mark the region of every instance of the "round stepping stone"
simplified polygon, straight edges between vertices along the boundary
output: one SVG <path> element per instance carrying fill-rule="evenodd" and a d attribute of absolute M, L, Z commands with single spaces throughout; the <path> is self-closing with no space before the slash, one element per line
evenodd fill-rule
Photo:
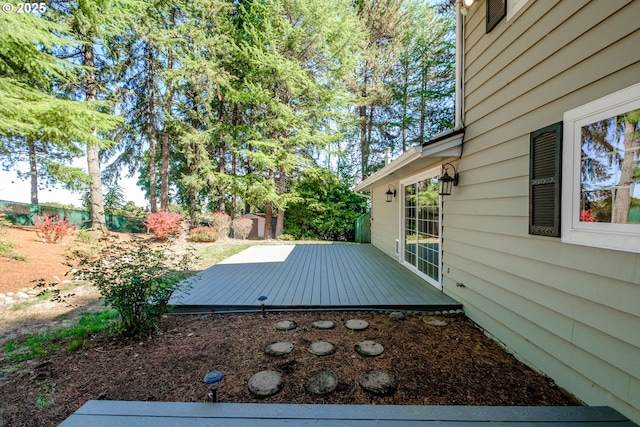
<path fill-rule="evenodd" d="M 438 327 L 443 327 L 448 325 L 448 322 L 438 319 L 434 319 L 424 318 L 424 323 L 426 323 L 428 325 Z"/>
<path fill-rule="evenodd" d="M 379 370 L 368 370 L 361 374 L 359 378 L 359 385 L 365 390 L 373 394 L 382 396 L 393 393 L 397 388 L 397 381 L 393 376 L 385 371 Z"/>
<path fill-rule="evenodd" d="M 348 329 L 355 330 L 363 330 L 367 328 L 368 328 L 369 324 L 367 321 L 359 319 L 352 319 L 347 321 L 345 325 Z"/>
<path fill-rule="evenodd" d="M 318 329 L 331 329 L 335 327 L 335 322 L 334 322 L 330 320 L 318 320 L 312 323 L 312 327 Z"/>
<path fill-rule="evenodd" d="M 265 348 L 265 353 L 275 356 L 280 356 L 288 354 L 292 351 L 294 346 L 291 342 L 276 342 L 269 345 Z"/>
<path fill-rule="evenodd" d="M 305 384 L 305 389 L 310 393 L 320 395 L 324 395 L 330 393 L 335 390 L 338 384 L 338 379 L 335 373 L 329 370 L 320 370 L 312 373 L 308 379 Z"/>
<path fill-rule="evenodd" d="M 320 356 L 324 356 L 332 354 L 336 351 L 336 346 L 330 342 L 318 341 L 320 342 L 315 342 L 311 344 L 308 350 L 311 353 Z"/>
<path fill-rule="evenodd" d="M 374 341 L 363 341 L 355 344 L 355 350 L 360 354 L 366 356 L 378 356 L 384 352 L 384 347 L 380 344 Z"/>
<path fill-rule="evenodd" d="M 281 374 L 275 371 L 262 371 L 257 373 L 250 378 L 248 382 L 248 388 L 251 393 L 258 397 L 267 397 L 275 394 L 282 389 L 283 383 L 283 378 Z"/>
<path fill-rule="evenodd" d="M 286 320 L 275 323 L 274 325 L 273 325 L 276 330 L 280 330 L 283 331 L 295 329 L 297 326 L 296 322 L 295 322 L 291 320 Z"/>

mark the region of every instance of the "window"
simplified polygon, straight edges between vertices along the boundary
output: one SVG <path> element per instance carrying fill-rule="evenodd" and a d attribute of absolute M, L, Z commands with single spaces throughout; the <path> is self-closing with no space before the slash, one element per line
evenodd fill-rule
<path fill-rule="evenodd" d="M 563 191 L 562 238 L 565 242 L 640 253 L 640 83 L 564 113 L 565 125 L 564 134 L 565 148 L 563 152 Z"/>
<path fill-rule="evenodd" d="M 489 33 L 497 24 L 501 20 L 506 16 L 506 0 L 486 0 L 486 33 Z"/>
<path fill-rule="evenodd" d="M 530 136 L 530 165 L 529 198 L 530 207 L 529 212 L 529 234 L 555 237 L 560 237 L 560 197 L 562 138 L 562 121 L 534 132 Z"/>
<path fill-rule="evenodd" d="M 507 0 L 506 8 L 507 10 L 507 21 L 511 20 L 518 12 L 529 0 Z"/>

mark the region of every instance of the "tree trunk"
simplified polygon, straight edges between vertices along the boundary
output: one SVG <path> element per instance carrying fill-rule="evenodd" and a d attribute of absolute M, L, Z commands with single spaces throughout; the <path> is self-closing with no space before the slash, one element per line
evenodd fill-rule
<path fill-rule="evenodd" d="M 273 236 L 272 224 L 273 214 L 273 203 L 269 200 L 265 205 L 265 216 L 264 235 L 264 239 L 272 240 Z"/>
<path fill-rule="evenodd" d="M 284 215 L 285 211 L 279 207 L 277 214 L 276 228 L 275 233 L 275 237 L 277 238 L 283 233 L 284 223 Z M 280 172 L 278 180 L 278 194 L 280 195 L 284 194 L 285 190 L 286 182 L 286 174 L 282 167 L 279 172 Z"/>
<path fill-rule="evenodd" d="M 640 144 L 636 140 L 636 123 L 631 122 L 627 119 L 624 125 L 624 155 L 621 166 L 620 177 L 615 197 L 613 217 L 613 223 L 628 224 L 628 218 L 631 201 L 631 186 L 633 182 L 633 175 L 636 164 L 634 152 Z"/>
<path fill-rule="evenodd" d="M 165 211 L 168 209 L 168 201 L 169 185 L 168 181 L 169 175 L 169 152 L 170 154 L 169 146 L 170 142 L 169 137 L 168 125 L 165 123 L 162 135 L 161 146 L 161 176 L 160 199 L 160 210 Z"/>
<path fill-rule="evenodd" d="M 92 229 L 106 232 L 107 230 L 104 212 L 104 206 L 101 182 L 101 174 L 99 160 L 99 147 L 94 143 L 89 143 L 86 150 L 87 154 L 88 172 L 90 176 L 90 189 Z M 84 47 L 83 58 L 83 64 L 87 69 L 86 87 L 85 92 L 87 102 L 94 102 L 97 98 L 97 85 L 94 68 L 95 64 L 93 46 Z M 97 136 L 97 130 L 93 129 L 94 136 Z"/>
<path fill-rule="evenodd" d="M 35 143 L 28 138 L 27 141 L 29 152 L 30 175 L 31 187 L 31 204 L 38 204 L 38 186 L 37 165 Z"/>
<path fill-rule="evenodd" d="M 155 93 L 154 70 L 153 66 L 154 62 L 153 46 L 153 42 L 149 40 L 148 49 L 147 60 L 149 67 L 147 79 L 148 85 L 149 109 L 148 125 L 147 128 L 149 144 L 149 187 L 150 209 L 153 213 L 157 212 L 157 197 L 156 174 L 156 160 L 155 119 Z"/>
<path fill-rule="evenodd" d="M 232 192 L 231 197 L 231 203 L 230 216 L 232 220 L 235 219 L 237 207 L 237 201 L 235 192 Z M 234 179 L 235 179 L 236 173 L 237 161 L 235 152 L 232 152 L 231 174 Z"/>
<path fill-rule="evenodd" d="M 166 97 L 164 108 L 164 123 L 161 144 L 161 180 L 160 209 L 166 211 L 168 208 L 169 201 L 168 197 L 169 191 L 169 159 L 170 153 L 169 122 L 171 119 L 171 114 L 174 95 L 174 82 L 170 80 L 167 82 Z M 171 73 L 173 66 L 174 54 L 173 49 L 169 46 L 167 57 L 167 71 Z M 175 28 L 175 10 L 173 10 L 171 17 L 171 27 Z"/>
<path fill-rule="evenodd" d="M 218 172 L 220 177 L 222 177 L 225 171 L 225 164 L 226 146 L 223 133 L 219 133 L 219 138 L 218 155 L 219 159 L 218 166 Z M 222 182 L 218 187 L 219 200 L 218 203 L 218 212 L 226 212 L 225 197 L 225 186 Z M 218 92 L 218 119 L 221 124 L 224 118 L 224 105 L 222 95 Z"/>

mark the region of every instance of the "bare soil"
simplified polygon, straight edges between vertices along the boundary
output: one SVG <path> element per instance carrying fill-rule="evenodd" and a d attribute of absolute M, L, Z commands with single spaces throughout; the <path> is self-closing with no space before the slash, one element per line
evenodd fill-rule
<path fill-rule="evenodd" d="M 207 388 L 202 379 L 212 369 L 226 373 L 217 394 L 220 402 L 452 405 L 572 405 L 572 401 L 549 379 L 535 372 L 511 356 L 466 318 L 440 319 L 449 322 L 445 327 L 431 326 L 424 322 L 434 317 L 417 314 L 408 315 L 405 320 L 392 320 L 387 313 L 361 312 L 308 312 L 304 313 L 269 313 L 266 319 L 257 314 L 165 316 L 161 331 L 149 340 L 113 337 L 103 333 L 87 337 L 80 349 L 72 352 L 64 351 L 64 342 L 60 342 L 60 350 L 47 359 L 17 364 L 8 362 L 3 351 L 0 355 L 0 426 L 46 426 L 58 424 L 90 399 L 174 401 L 207 401 Z M 4 277 L 19 277 L 12 269 L 14 262 L 2 262 L 2 289 L 18 289 L 30 286 L 29 281 L 45 271 L 40 266 L 57 266 L 60 254 L 48 244 L 30 242 L 15 248 L 28 257 L 29 268 L 19 267 L 24 281 L 5 282 Z M 1 334 L 20 335 L 59 320 L 60 312 L 72 310 L 59 304 L 59 308 L 44 309 L 25 331 L 23 317 L 34 317 L 25 310 L 0 312 Z M 367 394 L 358 384 L 358 376 L 367 369 L 383 369 L 397 377 L 398 390 L 390 396 L 380 397 Z M 257 399 L 247 390 L 247 382 L 253 374 L 269 368 L 284 374 L 285 384 L 280 393 L 265 399 Z M 305 391 L 304 384 L 310 373 L 320 369 L 331 369 L 339 378 L 339 387 L 327 396 L 314 396 Z M 358 355 L 354 349 L 356 342 L 374 339 L 386 348 L 381 356 L 369 358 Z M 277 341 L 291 341 L 294 345 L 294 352 L 282 357 L 267 356 L 264 352 L 266 345 Z M 329 356 L 319 357 L 308 352 L 309 344 L 322 339 L 337 345 L 337 351 Z M 352 331 L 343 326 L 347 319 L 364 318 L 371 326 L 365 331 Z M 285 319 L 294 320 L 299 327 L 289 331 L 276 331 L 272 324 Z M 312 322 L 320 319 L 333 320 L 338 325 L 332 330 L 312 329 Z M 72 312 L 101 306 L 95 293 Z M 11 242 L 12 233 L 0 237 Z"/>

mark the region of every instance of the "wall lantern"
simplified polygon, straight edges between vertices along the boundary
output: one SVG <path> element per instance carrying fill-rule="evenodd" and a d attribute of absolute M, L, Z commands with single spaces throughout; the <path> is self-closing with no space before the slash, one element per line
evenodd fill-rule
<path fill-rule="evenodd" d="M 394 186 L 390 184 L 386 193 L 385 192 L 386 198 L 386 202 L 392 202 L 393 197 L 396 197 L 396 190 Z"/>
<path fill-rule="evenodd" d="M 463 16 L 466 16 L 467 14 L 468 9 L 475 3 L 475 0 L 458 0 L 458 2 L 457 2 L 460 6 L 460 11 Z"/>
<path fill-rule="evenodd" d="M 447 163 L 442 166 L 443 174 L 439 179 L 440 183 L 440 195 L 451 195 L 452 187 L 458 185 L 459 176 L 454 166 L 450 163 Z M 448 173 L 449 169 L 453 169 L 453 177 Z"/>

